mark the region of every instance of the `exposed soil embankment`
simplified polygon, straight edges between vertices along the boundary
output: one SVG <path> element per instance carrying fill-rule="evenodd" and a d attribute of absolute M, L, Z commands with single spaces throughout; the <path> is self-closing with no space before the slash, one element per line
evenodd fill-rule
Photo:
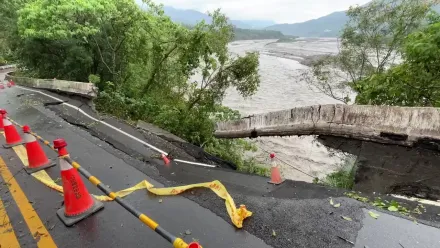
<path fill-rule="evenodd" d="M 436 150 L 431 149 L 423 143 L 413 148 L 400 146 L 396 145 L 382 144 L 372 142 L 355 140 L 344 138 L 328 136 L 320 136 L 320 142 L 329 147 L 353 154 L 358 156 L 358 168 L 355 179 L 355 190 L 365 192 L 389 193 L 406 195 L 434 200 L 440 200 L 440 180 L 438 180 L 440 173 L 440 152 Z"/>

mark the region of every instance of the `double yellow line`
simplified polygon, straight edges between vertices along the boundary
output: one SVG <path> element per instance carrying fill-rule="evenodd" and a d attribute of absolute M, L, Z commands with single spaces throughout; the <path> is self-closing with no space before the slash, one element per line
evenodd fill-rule
<path fill-rule="evenodd" d="M 27 225 L 31 234 L 36 241 L 39 248 L 53 248 L 57 247 L 53 239 L 33 207 L 8 168 L 2 157 L 0 155 L 0 173 L 3 180 L 4 187 L 7 186 Z M 0 247 L 11 248 L 16 248 L 20 247 L 18 240 L 6 211 L 6 209 L 0 198 Z"/>

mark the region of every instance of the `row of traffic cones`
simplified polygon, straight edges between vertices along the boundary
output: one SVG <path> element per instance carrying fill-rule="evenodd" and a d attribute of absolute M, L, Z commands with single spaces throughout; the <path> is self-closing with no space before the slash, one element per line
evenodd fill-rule
<path fill-rule="evenodd" d="M 29 160 L 29 167 L 26 171 L 29 173 L 33 173 L 43 169 L 56 165 L 48 159 L 44 153 L 35 137 L 30 133 L 30 129 L 28 126 L 24 126 L 23 131 L 25 134 L 25 142 Z M 23 144 L 23 141 L 19 135 L 15 128 L 12 124 L 6 117 L 7 112 L 4 110 L 0 110 L 0 114 L 2 115 L 3 122 L 0 126 L 1 131 L 2 124 L 6 137 L 6 143 L 4 146 L 5 148 L 9 148 L 13 146 Z M 284 180 L 282 179 L 280 169 L 275 159 L 275 155 L 273 152 L 270 156 L 272 166 L 271 167 L 271 179 L 269 183 L 277 185 L 282 183 Z M 165 164 L 166 165 L 170 164 L 170 159 L 163 153 L 161 156 Z"/>
<path fill-rule="evenodd" d="M 16 85 L 14 81 L 12 80 L 11 80 L 6 83 L 6 87 L 10 88 Z M 1 90 L 5 89 L 5 85 L 4 84 L 0 82 L 0 90 Z"/>
<path fill-rule="evenodd" d="M 77 170 L 65 159 L 69 154 L 66 148 L 68 143 L 63 139 L 57 139 L 53 141 L 54 147 L 58 152 L 58 163 L 60 167 L 64 198 L 64 206 L 57 211 L 57 215 L 66 226 L 71 226 L 104 208 L 103 204 L 90 195 Z M 39 143 L 31 131 L 29 126 L 23 126 L 24 142 L 21 138 L 19 134 L 7 117 L 7 112 L 4 110 L 0 110 L 0 131 L 4 131 L 6 138 L 6 143 L 5 148 L 13 147 L 25 143 L 26 150 L 29 162 L 29 168 L 25 171 L 32 173 L 51 167 L 55 165 L 47 157 Z M 187 248 L 201 248 L 197 241 L 188 244 Z M 165 164 L 169 164 L 170 160 L 166 155 L 162 154 L 162 158 Z"/>
<path fill-rule="evenodd" d="M 3 130 L 5 135 L 6 140 L 6 144 L 3 145 L 4 148 L 10 148 L 24 143 L 26 149 L 28 160 L 29 165 L 25 169 L 28 174 L 31 174 L 39 171 L 56 165 L 56 163 L 50 161 L 44 152 L 40 145 L 36 139 L 31 133 L 29 126 L 24 126 L 23 129 L 24 137 L 24 141 L 20 136 L 16 129 L 12 124 L 7 118 L 7 114 L 6 110 L 0 110 L 0 113 L 2 121 L 0 123 L 0 131 Z"/>
<path fill-rule="evenodd" d="M 54 148 L 58 150 L 58 161 L 61 171 L 61 175 L 64 197 L 64 206 L 57 211 L 57 215 L 66 226 L 71 226 L 100 210 L 104 207 L 102 203 L 96 200 L 90 195 L 79 174 L 64 158 L 69 156 L 66 148 L 67 144 L 63 139 L 58 139 L 54 141 Z M 6 110 L 0 110 L 1 119 L 0 124 L 0 131 L 4 131 L 6 139 L 6 143 L 3 148 L 11 148 L 18 145 L 25 144 L 29 164 L 25 169 L 28 175 L 51 167 L 57 164 L 49 160 L 36 138 L 32 134 L 29 126 L 23 126 L 24 139 L 21 138 L 15 126 L 8 120 Z"/>

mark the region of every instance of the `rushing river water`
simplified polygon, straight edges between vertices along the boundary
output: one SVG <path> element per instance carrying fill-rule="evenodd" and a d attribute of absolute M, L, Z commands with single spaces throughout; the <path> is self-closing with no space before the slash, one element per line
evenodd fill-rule
<path fill-rule="evenodd" d="M 280 110 L 303 106 L 337 103 L 337 101 L 323 94 L 310 89 L 306 83 L 299 77 L 308 67 L 298 62 L 307 56 L 337 53 L 337 40 L 329 38 L 323 39 L 308 39 L 304 38 L 292 43 L 275 43 L 267 40 L 249 41 L 237 41 L 230 44 L 230 52 L 242 55 L 249 51 L 260 51 L 260 65 L 259 72 L 261 76 L 261 84 L 257 93 L 249 99 L 244 99 L 234 90 L 228 91 L 223 103 L 227 106 L 240 111 L 243 116 Z M 339 155 L 332 152 L 316 141 L 315 137 L 309 136 L 298 137 L 269 137 L 259 138 L 254 140 L 260 149 L 256 154 L 251 154 L 260 162 L 269 165 L 268 152 L 275 152 L 280 159 L 314 176 L 322 177 L 335 170 L 341 161 Z M 291 179 L 306 181 L 313 181 L 311 177 L 299 172 L 287 165 L 281 164 L 284 177 Z"/>

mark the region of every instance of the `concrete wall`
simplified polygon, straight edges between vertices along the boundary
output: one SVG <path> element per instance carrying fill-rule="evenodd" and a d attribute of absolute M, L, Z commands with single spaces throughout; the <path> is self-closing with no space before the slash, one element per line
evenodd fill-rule
<path fill-rule="evenodd" d="M 56 91 L 69 94 L 76 95 L 87 98 L 91 99 L 97 97 L 98 89 L 92 83 L 88 83 L 69 81 L 53 79 L 37 79 L 33 78 L 13 76 L 9 72 L 4 79 L 8 80 L 12 80 L 18 85 L 29 87 Z"/>
<path fill-rule="evenodd" d="M 326 135 L 392 144 L 411 146 L 419 145 L 430 146 L 435 149 L 440 149 L 440 109 L 434 108 L 421 108 L 378 106 L 348 105 L 338 104 L 334 105 L 320 105 L 296 108 L 247 117 L 239 121 L 218 123 L 216 129 L 215 136 L 221 138 L 238 138 L 264 136 L 316 135 Z"/>
<path fill-rule="evenodd" d="M 16 68 L 16 65 L 3 65 L 5 66 L 0 66 L 0 71 L 5 70 L 13 69 Z"/>

